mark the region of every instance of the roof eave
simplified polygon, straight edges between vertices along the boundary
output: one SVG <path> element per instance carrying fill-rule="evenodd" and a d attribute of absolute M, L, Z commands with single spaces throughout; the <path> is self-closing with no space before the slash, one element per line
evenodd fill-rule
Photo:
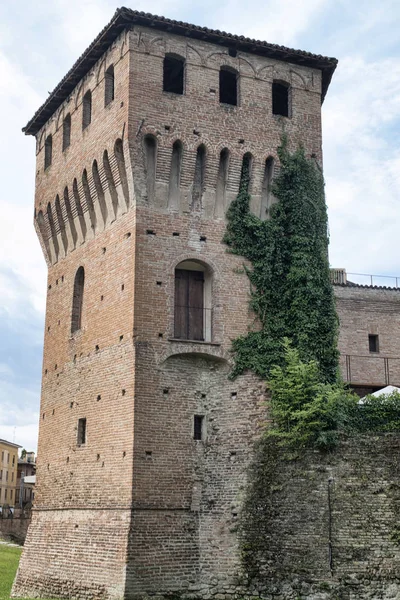
<path fill-rule="evenodd" d="M 35 135 L 43 126 L 57 109 L 68 97 L 79 82 L 125 28 L 137 24 L 162 30 L 179 35 L 211 42 L 251 53 L 321 70 L 322 74 L 322 85 L 321 104 L 324 99 L 337 64 L 337 59 L 321 56 L 272 44 L 227 33 L 172 20 L 147 13 L 135 11 L 123 7 L 116 10 L 111 20 L 104 28 L 68 72 L 27 124 L 22 130 L 27 135 Z"/>

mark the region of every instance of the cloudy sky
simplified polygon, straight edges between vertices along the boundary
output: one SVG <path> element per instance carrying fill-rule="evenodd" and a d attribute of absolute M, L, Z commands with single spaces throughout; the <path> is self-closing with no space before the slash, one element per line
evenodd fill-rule
<path fill-rule="evenodd" d="M 332 266 L 346 267 L 349 272 L 400 275 L 400 259 L 397 243 L 400 236 L 400 143 L 400 50 L 399 45 L 400 3 L 395 0 L 249 0 L 242 2 L 235 0 L 204 0 L 195 7 L 185 0 L 139 0 L 125 5 L 132 8 L 338 58 L 339 64 L 323 107 L 324 160 L 330 223 L 331 245 L 330 254 Z M 32 225 L 33 212 L 35 143 L 33 138 L 23 136 L 21 129 L 74 62 L 108 21 L 120 3 L 113 0 L 4 0 L 0 5 L 0 112 L 2 123 L 2 142 L 0 149 L 1 190 L 0 251 L 0 437 L 13 440 L 30 449 L 36 449 L 46 286 L 46 268 Z"/>

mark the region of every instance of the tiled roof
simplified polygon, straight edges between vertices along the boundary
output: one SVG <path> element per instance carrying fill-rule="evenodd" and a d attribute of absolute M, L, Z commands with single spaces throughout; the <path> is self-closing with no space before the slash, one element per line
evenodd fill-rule
<path fill-rule="evenodd" d="M 26 134 L 35 135 L 58 108 L 68 97 L 79 82 L 124 29 L 136 24 L 191 38 L 199 39 L 282 61 L 322 70 L 322 99 L 323 101 L 338 60 L 303 51 L 231 34 L 221 31 L 198 26 L 122 7 L 117 9 L 113 17 L 91 44 L 76 62 L 23 129 Z"/>
<path fill-rule="evenodd" d="M 332 282 L 333 285 L 339 287 L 344 287 L 344 288 L 348 287 L 355 288 L 368 289 L 385 290 L 396 291 L 400 291 L 399 287 L 380 286 L 374 285 L 369 285 L 359 284 L 349 281 L 345 282 L 347 283 L 340 283 Z"/>
<path fill-rule="evenodd" d="M 11 442 L 3 439 L 0 439 L 0 443 L 6 444 L 17 448 L 21 448 L 22 446 L 19 445 L 14 443 L 15 442 Z"/>

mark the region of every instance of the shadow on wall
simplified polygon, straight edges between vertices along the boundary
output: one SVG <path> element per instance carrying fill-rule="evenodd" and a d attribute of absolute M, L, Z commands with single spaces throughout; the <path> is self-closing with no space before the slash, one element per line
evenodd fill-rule
<path fill-rule="evenodd" d="M 201 566 L 201 543 L 199 539 L 199 530 L 202 513 L 213 511 L 212 504 L 206 501 L 209 482 L 214 478 L 214 459 L 207 460 L 213 424 L 207 417 L 218 411 L 221 401 L 220 394 L 226 387 L 228 368 L 226 360 L 206 354 L 197 354 L 190 350 L 185 354 L 176 354 L 167 358 L 158 369 L 148 370 L 145 364 L 154 363 L 155 358 L 148 347 L 138 348 L 136 389 L 141 391 L 135 398 L 134 461 L 133 468 L 133 506 L 128 543 L 125 598 L 134 598 L 141 594 L 159 594 L 182 593 L 199 586 Z M 150 394 L 152 402 L 146 398 Z"/>

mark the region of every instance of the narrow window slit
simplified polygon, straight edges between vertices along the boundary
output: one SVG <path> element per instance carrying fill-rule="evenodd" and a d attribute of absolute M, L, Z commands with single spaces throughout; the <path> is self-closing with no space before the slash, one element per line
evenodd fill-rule
<path fill-rule="evenodd" d="M 81 418 L 78 420 L 78 424 L 77 445 L 79 446 L 84 445 L 86 442 L 86 427 L 87 423 L 86 422 L 86 418 Z"/>
<path fill-rule="evenodd" d="M 204 416 L 202 415 L 194 415 L 194 429 L 193 436 L 194 440 L 202 440 L 203 438 L 204 420 Z"/>

